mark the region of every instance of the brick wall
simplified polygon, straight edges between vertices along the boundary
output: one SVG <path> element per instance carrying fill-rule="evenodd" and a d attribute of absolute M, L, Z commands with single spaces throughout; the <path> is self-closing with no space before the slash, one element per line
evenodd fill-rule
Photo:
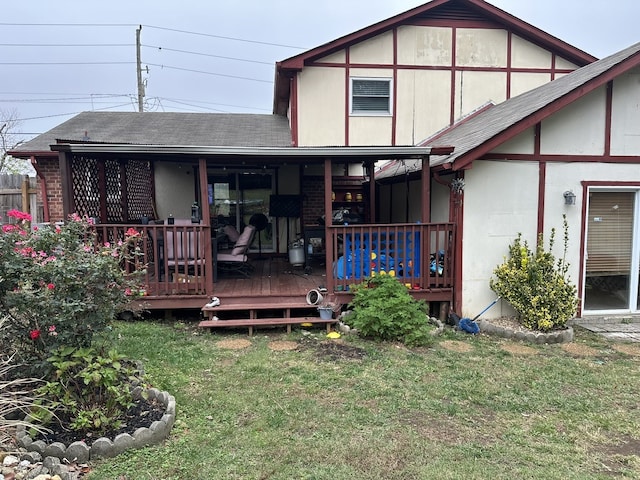
<path fill-rule="evenodd" d="M 303 210 L 304 224 L 317 224 L 317 218 L 324 214 L 324 177 L 320 176 L 307 176 L 302 178 Z"/>
<path fill-rule="evenodd" d="M 61 175 L 58 158 L 40 158 L 38 161 L 38 169 L 45 178 L 47 193 L 47 199 L 49 207 L 50 219 L 51 222 L 64 221 L 62 189 Z"/>

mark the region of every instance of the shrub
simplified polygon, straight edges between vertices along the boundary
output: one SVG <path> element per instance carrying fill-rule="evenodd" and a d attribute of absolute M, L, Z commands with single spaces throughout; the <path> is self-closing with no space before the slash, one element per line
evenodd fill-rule
<path fill-rule="evenodd" d="M 104 331 L 120 310 L 131 303 L 130 291 L 140 291 L 137 282 L 138 269 L 132 274 L 126 274 L 124 268 L 125 262 L 135 262 L 140 254 L 140 234 L 131 228 L 122 238 L 109 243 L 98 244 L 95 231 L 89 221 L 73 214 L 65 225 L 31 230 L 29 226 L 30 216 L 14 210 L 7 213 L 19 223 L 4 225 L 0 237 L 0 305 L 11 319 L 6 329 L 0 333 L 0 340 L 18 353 L 17 362 L 31 366 L 27 374 L 40 377 L 47 373 L 46 357 L 62 345 L 89 346 L 94 335 Z"/>
<path fill-rule="evenodd" d="M 42 382 L 37 379 L 29 378 L 13 378 L 12 372 L 16 367 L 12 360 L 13 353 L 5 351 L 0 348 L 0 446 L 5 446 L 10 445 L 14 437 L 16 427 L 22 425 L 33 426 L 23 420 L 35 404 L 34 391 Z M 0 319 L 0 330 L 4 329 L 7 324 L 7 320 L 5 316 Z"/>
<path fill-rule="evenodd" d="M 568 241 L 568 223 L 564 219 L 564 258 L 556 260 L 551 252 L 555 237 L 555 229 L 552 229 L 549 241 L 549 250 L 545 251 L 542 233 L 539 237 L 535 251 L 531 250 L 526 241 L 522 242 L 521 233 L 509 247 L 509 256 L 504 263 L 496 267 L 493 273 L 495 277 L 490 280 L 490 288 L 510 303 L 517 313 L 521 323 L 528 328 L 543 331 L 564 327 L 567 321 L 573 317 L 578 306 L 577 289 L 567 276 L 569 264 L 565 260 Z"/>
<path fill-rule="evenodd" d="M 368 278 L 362 283 L 353 287 L 354 296 L 349 305 L 353 310 L 349 317 L 349 321 L 352 327 L 356 328 L 362 335 L 383 340 L 398 340 L 408 345 L 426 345 L 430 343 L 431 337 L 430 332 L 431 328 L 427 316 L 427 304 L 423 301 L 416 300 L 410 295 L 405 286 L 392 276 L 379 274 L 373 277 Z"/>
<path fill-rule="evenodd" d="M 128 408 L 133 405 L 132 384 L 139 382 L 135 370 L 130 364 L 123 362 L 124 358 L 114 350 L 101 354 L 91 348 L 74 348 L 69 346 L 58 348 L 48 360 L 55 368 L 50 380 L 36 391 L 41 399 L 46 399 L 48 406 L 52 413 L 36 410 L 34 417 L 46 425 L 56 419 L 71 430 L 96 433 L 100 434 L 121 427 L 123 417 Z"/>

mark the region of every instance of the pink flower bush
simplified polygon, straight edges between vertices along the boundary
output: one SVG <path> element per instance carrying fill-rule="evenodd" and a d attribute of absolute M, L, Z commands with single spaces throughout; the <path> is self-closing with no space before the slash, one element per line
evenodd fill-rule
<path fill-rule="evenodd" d="M 134 310 L 131 303 L 141 290 L 139 282 L 142 235 L 133 228 L 123 232 L 121 238 L 100 245 L 96 231 L 87 220 L 73 214 L 65 224 L 33 230 L 29 227 L 30 215 L 11 210 L 8 215 L 18 221 L 0 234 L 0 309 L 9 315 L 8 327 L 0 332 L 0 343 L 9 347 L 7 351 L 18 351 L 17 362 L 38 366 L 59 346 L 89 347 L 94 335 L 105 331 L 117 314 L 124 309 Z M 50 327 L 41 334 L 43 321 Z M 28 373 L 38 376 L 43 372 L 33 371 Z"/>

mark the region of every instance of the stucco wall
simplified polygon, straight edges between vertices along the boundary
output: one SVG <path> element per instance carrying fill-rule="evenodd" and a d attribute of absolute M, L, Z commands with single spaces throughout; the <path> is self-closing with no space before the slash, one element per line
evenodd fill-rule
<path fill-rule="evenodd" d="M 611 155 L 640 155 L 640 69 L 635 69 L 617 78 L 614 83 L 613 94 L 612 117 Z"/>
<path fill-rule="evenodd" d="M 332 54 L 303 69 L 297 76 L 298 145 L 399 145 L 416 144 L 458 119 L 490 101 L 497 103 L 536 87 L 552 79 L 552 53 L 515 35 L 511 35 L 511 49 L 509 49 L 509 33 L 503 29 L 479 28 L 456 28 L 445 27 L 408 25 L 397 28 L 394 65 L 394 37 L 390 31 Z M 349 115 L 350 77 L 377 77 L 393 79 L 392 91 L 395 113 L 379 116 Z M 556 57 L 555 68 L 575 69 L 575 65 Z M 455 72 L 452 74 L 455 44 Z"/>
<path fill-rule="evenodd" d="M 192 166 L 163 162 L 155 162 L 154 167 L 155 172 L 156 206 L 159 219 L 165 219 L 171 214 L 176 218 L 191 218 L 191 206 L 195 198 L 194 179 L 194 175 Z"/>
<path fill-rule="evenodd" d="M 463 298 L 462 315 L 473 318 L 496 297 L 489 287 L 489 280 L 495 267 L 503 261 L 503 256 L 508 254 L 508 246 L 520 231 L 526 240 L 535 245 L 537 223 L 538 173 L 538 162 L 507 162 L 475 161 L 472 169 L 465 171 L 463 253 Z M 486 318 L 497 317 L 511 310 L 501 302 L 486 313 Z"/>
<path fill-rule="evenodd" d="M 541 131 L 541 154 L 586 155 L 600 155 L 604 154 L 605 127 L 606 90 L 602 87 L 571 104 L 542 122 Z"/>

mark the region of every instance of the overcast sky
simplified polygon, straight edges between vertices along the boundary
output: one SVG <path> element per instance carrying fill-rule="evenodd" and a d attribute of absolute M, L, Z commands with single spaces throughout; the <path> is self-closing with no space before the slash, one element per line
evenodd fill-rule
<path fill-rule="evenodd" d="M 0 124 L 13 113 L 20 121 L 15 132 L 27 139 L 50 129 L 84 110 L 137 111 L 136 55 L 135 44 L 137 26 L 141 25 L 142 65 L 149 68 L 143 75 L 147 85 L 145 111 L 272 113 L 274 63 L 425 3 L 417 0 L 182 0 L 177 2 L 165 0 L 112 0 L 106 1 L 52 0 L 3 1 L 0 19 Z M 491 0 L 493 5 L 587 52 L 601 58 L 640 41 L 637 25 L 640 14 L 640 0 Z"/>

